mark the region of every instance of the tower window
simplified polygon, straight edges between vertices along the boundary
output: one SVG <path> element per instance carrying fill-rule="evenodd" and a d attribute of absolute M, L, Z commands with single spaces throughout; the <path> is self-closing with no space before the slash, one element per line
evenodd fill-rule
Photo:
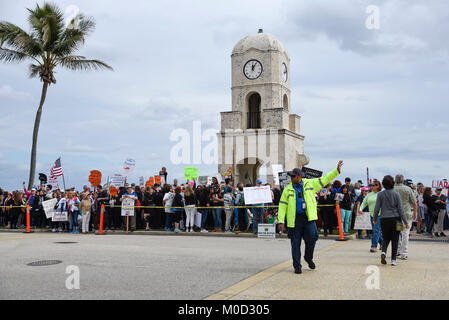
<path fill-rule="evenodd" d="M 261 114 L 260 110 L 261 98 L 259 94 L 258 93 L 254 93 L 249 97 L 248 102 L 248 108 L 247 121 L 248 119 L 247 128 L 250 129 L 257 129 L 261 128 L 260 124 L 261 120 Z"/>

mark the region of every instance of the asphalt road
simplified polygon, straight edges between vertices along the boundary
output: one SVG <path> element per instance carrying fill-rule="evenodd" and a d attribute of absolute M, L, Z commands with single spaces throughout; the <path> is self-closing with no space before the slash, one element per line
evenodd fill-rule
<path fill-rule="evenodd" d="M 202 299 L 224 289 L 261 271 L 291 259 L 289 239 L 264 240 L 255 238 L 241 238 L 174 236 L 110 235 L 80 235 L 37 233 L 31 234 L 5 233 L 0 235 L 0 299 L 193 299 Z M 67 275 L 66 270 L 71 265 L 78 266 L 80 275 L 80 289 L 66 289 L 66 279 L 74 275 L 73 271 Z M 62 263 L 49 266 L 30 266 L 26 264 L 39 260 L 61 260 Z M 316 250 L 335 244 L 333 240 L 318 240 Z M 58 244 L 62 241 L 73 241 L 77 243 Z"/>

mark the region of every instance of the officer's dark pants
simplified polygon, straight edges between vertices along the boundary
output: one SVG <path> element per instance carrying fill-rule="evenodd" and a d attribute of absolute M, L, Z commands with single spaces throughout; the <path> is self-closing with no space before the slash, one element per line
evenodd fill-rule
<path fill-rule="evenodd" d="M 313 260 L 313 255 L 315 244 L 318 239 L 318 232 L 315 220 L 308 222 L 306 214 L 298 214 L 297 212 L 295 222 L 295 228 L 289 228 L 288 233 L 291 243 L 293 263 L 293 267 L 296 269 L 301 269 L 301 242 L 304 238 L 305 246 L 305 251 L 304 258 L 307 263 Z"/>

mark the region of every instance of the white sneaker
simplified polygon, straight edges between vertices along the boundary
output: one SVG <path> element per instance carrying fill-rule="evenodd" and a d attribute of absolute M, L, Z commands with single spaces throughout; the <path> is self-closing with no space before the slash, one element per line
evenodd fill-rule
<path fill-rule="evenodd" d="M 392 260 L 391 263 L 392 266 L 396 266 L 397 265 L 397 261 L 396 260 Z"/>
<path fill-rule="evenodd" d="M 190 228 L 189 232 L 194 232 L 193 228 Z"/>
<path fill-rule="evenodd" d="M 399 259 L 403 260 L 407 260 L 408 258 L 408 256 L 406 255 L 402 255 L 398 256 L 399 258 Z"/>
<path fill-rule="evenodd" d="M 206 233 L 209 231 L 205 229 L 202 229 L 201 232 Z"/>
<path fill-rule="evenodd" d="M 52 231 L 53 233 L 56 232 L 56 229 L 53 228 Z"/>

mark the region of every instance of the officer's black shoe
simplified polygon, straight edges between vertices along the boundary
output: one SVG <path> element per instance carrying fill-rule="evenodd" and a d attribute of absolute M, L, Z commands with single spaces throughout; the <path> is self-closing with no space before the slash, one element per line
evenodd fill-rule
<path fill-rule="evenodd" d="M 302 272 L 302 270 L 300 269 L 295 269 L 295 274 L 301 274 Z"/>
<path fill-rule="evenodd" d="M 309 261 L 307 262 L 310 269 L 314 270 L 316 267 L 316 266 L 313 261 Z"/>

